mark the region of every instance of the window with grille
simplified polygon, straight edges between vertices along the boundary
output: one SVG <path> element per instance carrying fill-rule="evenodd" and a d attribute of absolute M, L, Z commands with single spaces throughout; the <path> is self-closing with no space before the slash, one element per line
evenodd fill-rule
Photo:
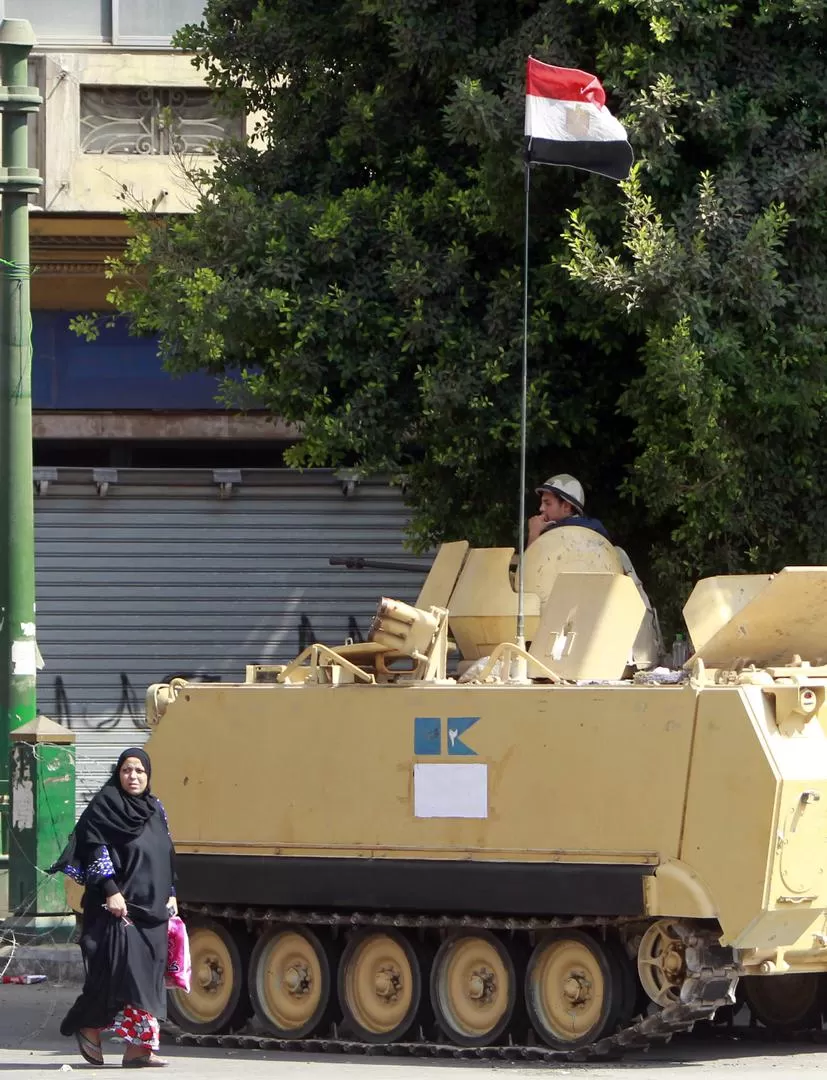
<path fill-rule="evenodd" d="M 205 89 L 148 86 L 134 87 L 112 86 L 83 86 L 80 95 L 80 139 L 82 152 L 88 154 L 181 155 L 201 155 L 214 153 L 216 142 L 243 135 L 242 119 L 219 114 L 210 91 Z"/>

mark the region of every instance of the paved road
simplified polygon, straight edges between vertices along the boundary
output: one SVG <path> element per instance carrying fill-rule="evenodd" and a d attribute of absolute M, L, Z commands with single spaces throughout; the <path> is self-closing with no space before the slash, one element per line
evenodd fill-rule
<path fill-rule="evenodd" d="M 538 1077 L 545 1074 L 577 1077 L 581 1080 L 589 1073 L 600 1080 L 628 1076 L 629 1069 L 646 1069 L 645 1080 L 696 1080 L 716 1073 L 721 1080 L 736 1067 L 751 1080 L 793 1073 L 795 1080 L 816 1080 L 827 1065 L 827 1045 L 768 1046 L 716 1039 L 703 1040 L 683 1038 L 646 1055 L 634 1054 L 619 1064 L 563 1066 L 559 1067 L 499 1064 L 326 1057 L 311 1059 L 261 1052 L 228 1051 L 169 1046 L 162 1052 L 171 1060 L 171 1067 L 164 1075 L 175 1077 L 259 1080 L 418 1080 L 474 1080 L 486 1076 Z M 0 986 L 0 1077 L 29 1077 L 70 1071 L 62 1066 L 90 1077 L 103 1075 L 104 1070 L 87 1066 L 73 1050 L 72 1042 L 59 1036 L 59 1021 L 78 991 L 49 983 L 33 986 Z M 110 1069 L 120 1066 L 120 1046 L 105 1043 Z"/>

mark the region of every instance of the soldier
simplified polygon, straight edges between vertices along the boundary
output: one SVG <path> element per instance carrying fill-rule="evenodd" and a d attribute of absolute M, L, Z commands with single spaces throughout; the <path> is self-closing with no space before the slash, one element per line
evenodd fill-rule
<path fill-rule="evenodd" d="M 535 491 L 540 497 L 540 513 L 529 519 L 527 546 L 548 530 L 568 525 L 577 525 L 594 531 L 612 543 L 601 520 L 584 515 L 585 500 L 582 485 L 570 474 L 559 474 L 550 478 Z M 663 653 L 663 645 L 656 613 L 626 551 L 619 547 L 615 547 L 623 572 L 633 580 L 646 607 L 646 614 L 643 627 L 635 646 L 635 663 L 642 667 L 652 666 Z"/>
<path fill-rule="evenodd" d="M 569 525 L 575 525 L 592 530 L 609 540 L 608 532 L 600 520 L 584 515 L 585 500 L 583 488 L 577 479 L 568 474 L 559 474 L 551 477 L 535 490 L 540 497 L 540 512 L 529 519 L 527 544 L 531 544 L 543 533 L 553 528 Z"/>

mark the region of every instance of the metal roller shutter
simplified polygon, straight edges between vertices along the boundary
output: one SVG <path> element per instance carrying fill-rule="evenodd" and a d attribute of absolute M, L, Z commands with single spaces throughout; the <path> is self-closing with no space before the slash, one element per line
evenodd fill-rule
<path fill-rule="evenodd" d="M 38 709 L 78 733 L 78 803 L 84 802 L 103 780 L 121 748 L 145 740 L 144 695 L 147 685 L 177 675 L 226 681 L 243 680 L 246 662 L 284 663 L 314 639 L 333 644 L 365 635 L 380 595 L 414 600 L 431 559 L 414 559 L 402 546 L 406 515 L 399 492 L 383 482 L 362 482 L 350 498 L 328 471 L 243 470 L 242 481 L 223 499 L 211 471 L 120 470 L 104 495 L 99 495 L 90 469 L 62 469 L 36 501 L 36 549 L 38 641 L 46 665 L 38 678 Z M 423 572 L 348 570 L 328 565 L 334 553 L 421 564 Z"/>

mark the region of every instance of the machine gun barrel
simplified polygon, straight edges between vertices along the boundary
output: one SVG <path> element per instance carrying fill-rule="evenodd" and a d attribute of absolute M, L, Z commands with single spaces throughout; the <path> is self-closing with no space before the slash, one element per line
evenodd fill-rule
<path fill-rule="evenodd" d="M 357 556 L 329 556 L 329 564 L 333 566 L 343 566 L 351 570 L 374 569 L 423 573 L 427 571 L 426 566 L 402 562 L 378 560 Z"/>

